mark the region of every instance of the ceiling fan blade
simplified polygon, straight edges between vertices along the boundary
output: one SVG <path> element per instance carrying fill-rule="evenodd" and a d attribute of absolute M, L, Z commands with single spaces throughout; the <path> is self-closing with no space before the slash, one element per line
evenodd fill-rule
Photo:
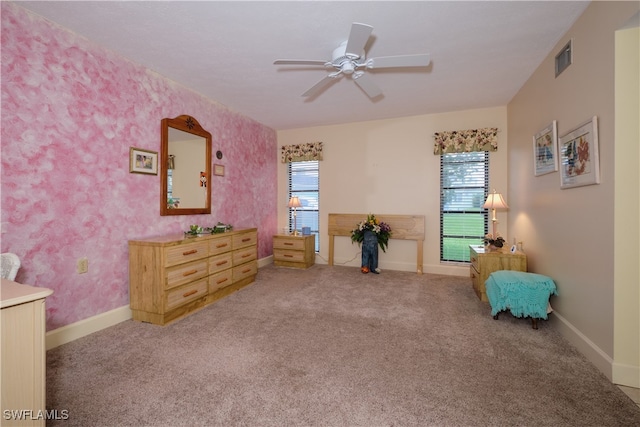
<path fill-rule="evenodd" d="M 366 61 L 366 67 L 370 69 L 402 67 L 424 67 L 429 65 L 430 61 L 430 54 L 417 54 L 415 55 L 405 55 L 371 58 Z"/>
<path fill-rule="evenodd" d="M 382 94 L 381 89 L 371 80 L 367 74 L 363 73 L 361 74 L 354 74 L 353 78 L 356 84 L 372 99 Z"/>
<path fill-rule="evenodd" d="M 357 58 L 361 56 L 365 46 L 371 34 L 373 27 L 368 25 L 354 22 L 352 25 L 351 31 L 347 43 L 345 53 L 347 55 L 351 55 Z"/>
<path fill-rule="evenodd" d="M 281 60 L 276 60 L 274 61 L 274 65 L 317 65 L 324 66 L 328 63 L 327 61 L 317 60 L 295 60 L 279 59 Z"/>
<path fill-rule="evenodd" d="M 320 92 L 337 80 L 337 78 L 341 73 L 333 73 L 328 75 L 321 80 L 308 90 L 301 95 L 304 97 L 310 97 Z"/>

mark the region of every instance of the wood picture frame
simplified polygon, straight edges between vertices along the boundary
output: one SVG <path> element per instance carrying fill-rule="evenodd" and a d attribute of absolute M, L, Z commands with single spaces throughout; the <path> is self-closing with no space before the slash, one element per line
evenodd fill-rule
<path fill-rule="evenodd" d="M 137 173 L 154 175 L 158 175 L 158 152 L 138 148 L 134 147 L 130 147 L 130 173 Z"/>
<path fill-rule="evenodd" d="M 562 136 L 559 140 L 559 151 L 561 184 L 561 188 L 564 189 L 595 184 L 600 184 L 599 147 L 597 118 L 595 115 L 593 118 Z"/>
<path fill-rule="evenodd" d="M 224 165 L 214 164 L 214 175 L 219 176 L 224 176 L 225 174 L 225 169 Z"/>
<path fill-rule="evenodd" d="M 557 121 L 554 121 L 542 130 L 533 136 L 533 155 L 534 175 L 538 176 L 554 172 L 558 170 L 558 150 L 557 146 L 558 142 L 557 129 Z"/>

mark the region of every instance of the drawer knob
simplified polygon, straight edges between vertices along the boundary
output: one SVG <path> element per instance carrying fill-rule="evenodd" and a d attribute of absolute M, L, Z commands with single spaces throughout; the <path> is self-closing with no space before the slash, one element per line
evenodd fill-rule
<path fill-rule="evenodd" d="M 289 254 L 284 254 L 284 257 L 287 257 L 292 258 L 294 256 Z"/>
<path fill-rule="evenodd" d="M 216 248 L 223 248 L 229 245 L 226 243 L 220 243 L 222 244 L 218 244 L 217 243 Z"/>
<path fill-rule="evenodd" d="M 228 261 L 226 260 L 224 261 L 220 261 L 216 263 L 216 266 L 221 266 L 225 264 L 227 264 Z"/>
<path fill-rule="evenodd" d="M 187 292 L 183 294 L 183 298 L 184 296 L 185 298 L 192 295 L 197 293 L 199 291 L 197 290 L 194 290 Z"/>
<path fill-rule="evenodd" d="M 284 242 L 284 245 L 293 246 L 293 243 L 291 242 Z"/>
<path fill-rule="evenodd" d="M 183 275 L 184 277 L 192 275 L 198 272 L 198 270 L 196 269 L 194 270 L 192 270 L 184 272 Z"/>
<path fill-rule="evenodd" d="M 250 257 L 252 255 L 250 254 L 246 254 L 242 255 L 242 258 Z"/>
<path fill-rule="evenodd" d="M 241 272 L 243 273 L 247 273 L 251 271 L 250 267 L 249 269 L 246 269 Z"/>
<path fill-rule="evenodd" d="M 183 252 L 184 257 L 185 256 L 197 253 L 198 251 L 197 249 L 193 249 L 193 250 Z"/>
<path fill-rule="evenodd" d="M 243 244 L 245 242 L 251 241 L 251 238 L 243 238 L 242 240 Z"/>
<path fill-rule="evenodd" d="M 216 284 L 220 284 L 225 282 L 228 281 L 228 278 L 223 278 L 219 280 L 216 283 Z"/>

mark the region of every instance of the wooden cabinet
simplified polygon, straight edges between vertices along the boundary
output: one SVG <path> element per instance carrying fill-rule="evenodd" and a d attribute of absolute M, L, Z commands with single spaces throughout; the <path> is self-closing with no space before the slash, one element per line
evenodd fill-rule
<path fill-rule="evenodd" d="M 279 266 L 299 268 L 308 268 L 315 264 L 315 235 L 275 235 L 273 238 L 273 245 L 274 265 Z"/>
<path fill-rule="evenodd" d="M 506 248 L 494 251 L 485 251 L 484 246 L 470 246 L 470 261 L 471 259 L 470 273 L 473 288 L 477 295 L 481 301 L 488 301 L 485 286 L 485 282 L 493 271 L 504 270 L 527 271 L 527 259 L 525 254 L 521 252 L 517 252 L 513 254 Z"/>
<path fill-rule="evenodd" d="M 132 311 L 133 319 L 162 325 L 178 319 L 215 301 L 253 282 L 257 273 L 257 229 L 246 229 L 222 233 L 192 237 L 181 234 L 129 241 L 130 307 Z"/>
<path fill-rule="evenodd" d="M 22 426 L 45 426 L 46 394 L 45 386 L 46 374 L 45 316 L 45 298 L 52 294 L 51 290 L 17 283 L 3 278 L 1 284 L 1 379 L 1 407 L 4 424 Z"/>

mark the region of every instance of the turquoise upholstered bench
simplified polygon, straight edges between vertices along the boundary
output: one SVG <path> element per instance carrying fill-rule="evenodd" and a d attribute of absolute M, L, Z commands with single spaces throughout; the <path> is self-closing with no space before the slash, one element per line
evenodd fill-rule
<path fill-rule="evenodd" d="M 500 312 L 508 310 L 516 317 L 531 317 L 533 329 L 537 329 L 537 319 L 547 319 L 551 310 L 549 300 L 551 295 L 557 295 L 556 285 L 551 278 L 539 274 L 508 270 L 502 270 L 491 273 L 485 283 L 487 296 L 492 309 L 492 316 L 497 320 Z"/>

